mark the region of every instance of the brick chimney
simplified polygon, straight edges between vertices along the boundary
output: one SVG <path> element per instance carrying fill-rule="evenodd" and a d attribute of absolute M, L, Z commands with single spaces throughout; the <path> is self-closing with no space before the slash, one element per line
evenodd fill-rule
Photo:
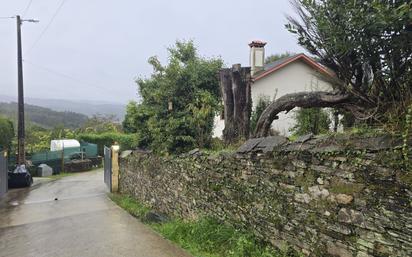
<path fill-rule="evenodd" d="M 258 72 L 263 70 L 264 66 L 265 54 L 265 48 L 264 48 L 267 43 L 262 41 L 256 40 L 254 41 L 253 41 L 249 44 L 250 48 L 250 60 L 251 74 L 252 78 Z"/>

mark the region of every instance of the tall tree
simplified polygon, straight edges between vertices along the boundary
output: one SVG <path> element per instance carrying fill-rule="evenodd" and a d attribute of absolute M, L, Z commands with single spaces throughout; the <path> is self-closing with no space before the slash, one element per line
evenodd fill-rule
<path fill-rule="evenodd" d="M 288 111 L 296 107 L 308 108 L 313 107 L 338 107 L 349 111 L 359 118 L 385 122 L 390 114 L 397 116 L 405 113 L 412 95 L 412 43 L 412 1 L 397 0 L 342 1 L 338 0 L 294 0 L 298 18 L 289 17 L 289 22 L 286 26 L 291 32 L 297 35 L 299 43 L 320 60 L 320 62 L 335 72 L 337 80 L 332 82 L 336 92 L 299 93 L 283 96 L 269 106 L 262 115 L 257 125 L 256 136 L 262 136 L 267 135 L 271 124 L 279 112 Z"/>
<path fill-rule="evenodd" d="M 149 61 L 154 71 L 150 78 L 137 80 L 139 87 L 139 93 L 142 99 L 140 103 L 129 103 L 124 126 L 129 131 L 137 133 L 141 147 L 148 147 L 158 152 L 164 153 L 169 152 L 180 152 L 188 150 L 194 147 L 202 147 L 209 143 L 212 134 L 214 117 L 219 109 L 218 101 L 220 94 L 217 74 L 222 65 L 222 59 L 208 59 L 199 56 L 193 41 L 185 42 L 178 41 L 175 46 L 168 49 L 169 55 L 168 65 L 162 65 L 157 57 L 151 57 Z"/>

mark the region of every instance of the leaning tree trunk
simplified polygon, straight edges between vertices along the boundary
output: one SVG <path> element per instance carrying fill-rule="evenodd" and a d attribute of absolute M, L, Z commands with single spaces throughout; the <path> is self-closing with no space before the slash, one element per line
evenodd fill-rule
<path fill-rule="evenodd" d="M 345 105 L 350 104 L 350 99 L 349 95 L 338 92 L 328 92 L 317 91 L 313 92 L 305 92 L 289 94 L 283 96 L 279 98 L 273 102 L 264 110 L 259 119 L 256 126 L 254 137 L 265 137 L 269 135 L 270 128 L 273 121 L 278 118 L 278 114 L 283 111 L 289 112 L 291 110 L 296 107 L 306 108 L 319 107 L 338 107 L 345 108 Z"/>
<path fill-rule="evenodd" d="M 223 131 L 223 137 L 226 143 L 232 143 L 237 141 L 241 138 L 248 138 L 250 133 L 251 98 L 251 82 L 250 67 L 241 68 L 240 64 L 234 64 L 231 69 L 222 69 L 219 73 L 220 82 L 224 103 L 224 112 L 225 128 Z"/>

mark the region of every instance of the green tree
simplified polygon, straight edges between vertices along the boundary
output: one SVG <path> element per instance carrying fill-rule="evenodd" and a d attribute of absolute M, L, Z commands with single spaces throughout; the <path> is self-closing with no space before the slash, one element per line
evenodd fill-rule
<path fill-rule="evenodd" d="M 300 109 L 296 111 L 294 116 L 296 124 L 290 131 L 295 135 L 300 136 L 311 133 L 317 135 L 329 131 L 329 127 L 331 123 L 328 112 L 320 108 L 306 108 L 304 109 Z"/>
<path fill-rule="evenodd" d="M 120 122 L 117 121 L 114 115 L 103 115 L 97 114 L 95 115 L 94 115 L 86 121 L 81 129 L 81 132 L 86 133 L 95 133 L 114 132 L 120 132 L 121 130 L 121 126 Z"/>
<path fill-rule="evenodd" d="M 12 121 L 8 119 L 1 116 L 0 117 L 0 150 L 2 150 L 6 149 L 10 150 L 12 145 L 12 141 L 14 137 L 14 129 Z"/>
<path fill-rule="evenodd" d="M 130 102 L 127 107 L 127 112 L 123 126 L 125 131 L 137 133 L 140 147 L 148 147 L 160 153 L 185 151 L 194 147 L 203 147 L 210 142 L 213 126 L 213 118 L 219 108 L 218 102 L 219 96 L 219 85 L 217 75 L 218 70 L 222 67 L 222 59 L 208 59 L 198 56 L 197 50 L 192 41 L 186 42 L 177 41 L 175 46 L 168 49 L 169 55 L 168 65 L 162 65 L 157 57 L 151 57 L 148 62 L 152 65 L 154 71 L 150 78 L 146 79 L 141 78 L 137 80 L 139 87 L 139 93 L 142 98 L 141 103 Z"/>
<path fill-rule="evenodd" d="M 51 129 L 46 129 L 42 127 L 33 124 L 29 124 L 26 127 L 26 139 L 25 137 L 26 145 L 26 150 L 28 153 L 32 153 L 50 150 L 50 146 L 51 140 L 64 139 L 77 139 L 77 132 L 73 130 L 66 128 L 62 125 L 58 125 Z"/>
<path fill-rule="evenodd" d="M 267 64 L 277 61 L 281 59 L 295 55 L 295 53 L 289 52 L 284 52 L 286 53 L 274 54 L 270 55 L 265 58 L 265 64 Z"/>
<path fill-rule="evenodd" d="M 137 117 L 139 111 L 138 110 L 138 106 L 137 102 L 133 101 L 131 101 L 127 104 L 126 109 L 126 113 L 123 121 L 122 124 L 123 131 L 126 133 L 136 133 L 137 131 L 137 126 L 136 122 L 140 119 Z"/>
<path fill-rule="evenodd" d="M 257 125 L 255 136 L 262 136 L 267 135 L 274 118 L 282 111 L 289 111 L 295 108 L 331 107 L 349 111 L 360 120 L 384 124 L 392 123 L 399 124 L 399 118 L 404 116 L 412 99 L 412 32 L 412 0 L 379 0 L 357 1 L 325 0 L 294 0 L 297 13 L 297 17 L 289 17 L 289 23 L 285 25 L 289 31 L 296 34 L 300 45 L 313 55 L 325 66 L 336 74 L 336 79 L 331 79 L 328 75 L 328 81 L 333 83 L 334 92 L 299 92 L 282 96 L 275 101 L 262 113 L 262 117 Z"/>
<path fill-rule="evenodd" d="M 341 92 L 350 94 L 356 103 L 351 109 L 353 113 L 383 121 L 389 116 L 385 114 L 396 112 L 396 116 L 401 117 L 405 112 L 412 98 L 412 10 L 412 0 L 396 0 L 392 1 L 384 0 L 355 1 L 323 0 L 310 1 L 306 0 L 295 0 L 298 18 L 289 17 L 290 23 L 286 26 L 289 30 L 297 35 L 299 43 L 311 53 L 319 58 L 321 62 L 335 72 L 341 83 L 334 84 Z"/>

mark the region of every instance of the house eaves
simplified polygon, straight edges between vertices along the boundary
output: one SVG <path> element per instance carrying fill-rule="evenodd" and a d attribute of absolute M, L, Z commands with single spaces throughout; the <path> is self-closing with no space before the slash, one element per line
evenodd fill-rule
<path fill-rule="evenodd" d="M 329 76 L 334 77 L 333 73 L 311 58 L 302 53 L 292 56 L 283 58 L 279 60 L 269 64 L 265 65 L 265 70 L 258 74 L 253 78 L 253 81 L 257 81 L 273 73 L 294 62 L 299 60 L 304 62 L 310 66 L 314 69 L 324 74 Z"/>

